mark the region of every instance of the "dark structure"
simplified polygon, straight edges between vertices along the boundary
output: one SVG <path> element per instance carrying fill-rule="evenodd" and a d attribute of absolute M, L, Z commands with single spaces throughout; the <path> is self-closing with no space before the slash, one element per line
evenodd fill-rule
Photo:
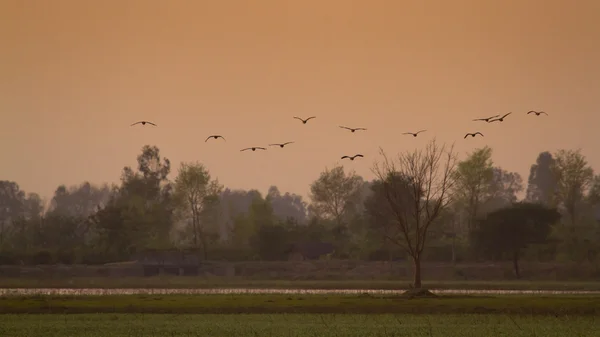
<path fill-rule="evenodd" d="M 198 275 L 198 270 L 201 264 L 200 255 L 201 257 L 201 252 L 196 249 L 170 249 L 166 250 L 147 250 L 139 254 L 136 259 L 138 263 L 142 265 L 144 272 L 144 276 L 152 276 L 162 274 L 166 274 L 188 276 L 193 276 Z"/>
<path fill-rule="evenodd" d="M 293 244 L 287 252 L 289 260 L 313 260 L 318 259 L 323 256 L 333 253 L 335 250 L 334 246 L 330 243 L 316 242 L 309 242 L 305 243 L 301 243 Z"/>

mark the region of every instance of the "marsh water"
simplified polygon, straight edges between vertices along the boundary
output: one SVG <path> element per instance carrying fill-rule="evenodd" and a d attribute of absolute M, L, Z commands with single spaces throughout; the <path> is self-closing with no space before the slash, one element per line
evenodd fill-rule
<path fill-rule="evenodd" d="M 220 288 L 198 289 L 191 288 L 187 289 L 175 288 L 171 289 L 165 288 L 115 288 L 111 289 L 97 288 L 0 288 L 0 296 L 45 295 L 63 295 L 67 296 L 82 295 L 146 295 L 190 294 L 188 295 L 203 294 L 304 294 L 308 295 L 313 294 L 346 294 L 350 295 L 363 294 L 372 294 L 387 295 L 400 294 L 406 290 L 357 289 L 296 289 L 242 288 Z M 439 294 L 487 295 L 600 295 L 600 291 L 588 291 L 542 290 L 483 290 L 443 289 L 431 289 L 432 293 Z"/>

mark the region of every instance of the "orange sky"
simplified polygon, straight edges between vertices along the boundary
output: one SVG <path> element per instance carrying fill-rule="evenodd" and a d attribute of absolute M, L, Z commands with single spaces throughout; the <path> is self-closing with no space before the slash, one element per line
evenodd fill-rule
<path fill-rule="evenodd" d="M 0 179 L 16 180 L 23 189 L 50 197 L 58 184 L 117 182 L 123 165 L 133 165 L 144 144 L 157 145 L 174 165 L 173 179 L 181 161 L 201 161 L 226 187 L 265 190 L 272 184 L 304 195 L 322 170 L 340 163 L 368 178 L 380 145 L 390 153 L 421 146 L 432 137 L 455 143 L 461 154 L 486 144 L 493 147 L 495 163 L 526 176 L 539 151 L 581 147 L 591 164 L 600 172 L 598 124 L 600 100 L 600 0 L 517 0 L 491 1 L 471 0 L 373 0 L 367 1 L 333 0 L 122 1 L 40 0 L 0 0 Z M 241 148 L 295 140 L 289 147 L 261 152 L 238 152 Z M 480 124 L 470 119 L 513 111 L 503 124 Z M 128 127 L 140 118 L 156 122 L 159 128 Z M 353 134 L 336 126 L 341 125 L 367 127 L 367 132 Z M 339 160 L 340 156 L 359 152 L 367 157 L 352 162 Z M 462 140 L 464 132 L 483 131 L 485 138 Z M 224 134 L 228 141 L 203 142 L 212 133 Z M 551 116 L 524 115 L 530 109 L 545 109 Z M 318 115 L 305 126 L 291 117 Z M 400 133 L 428 129 L 416 139 Z"/>

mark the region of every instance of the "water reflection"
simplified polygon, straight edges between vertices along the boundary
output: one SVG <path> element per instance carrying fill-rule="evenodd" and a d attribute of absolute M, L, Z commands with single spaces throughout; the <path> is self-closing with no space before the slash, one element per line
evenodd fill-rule
<path fill-rule="evenodd" d="M 174 289 L 156 288 L 119 288 L 115 289 L 89 288 L 2 288 L 0 291 L 0 296 L 45 295 L 60 295 L 71 296 L 78 295 L 82 296 L 89 295 L 145 295 L 143 294 L 154 295 L 185 294 L 193 295 L 210 294 L 346 294 L 351 295 L 364 294 L 390 295 L 403 293 L 405 290 L 358 289 L 271 289 L 241 288 L 185 289 L 178 288 Z M 457 294 L 480 295 L 523 295 L 527 294 L 544 295 L 600 295 L 600 291 L 583 291 L 543 290 L 482 290 L 442 289 L 430 289 L 434 294 Z"/>

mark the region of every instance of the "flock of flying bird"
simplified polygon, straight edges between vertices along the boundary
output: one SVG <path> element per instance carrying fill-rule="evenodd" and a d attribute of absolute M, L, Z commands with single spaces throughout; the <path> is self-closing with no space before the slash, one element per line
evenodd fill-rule
<path fill-rule="evenodd" d="M 490 117 L 473 119 L 473 121 L 484 121 L 488 123 L 499 122 L 503 122 L 505 118 L 512 114 L 512 111 L 501 116 L 498 114 Z M 357 131 L 368 130 L 362 127 L 354 128 L 343 126 L 338 126 L 341 128 L 346 129 L 353 133 Z M 144 120 L 131 124 L 131 126 L 140 124 L 143 126 L 147 125 L 158 126 L 154 123 Z M 255 146 L 242 149 L 239 151 L 245 151 L 250 150 L 254 151 L 259 150 L 265 150 L 267 148 Z M 305 119 L 295 116 L 292 118 L 300 120 L 304 125 L 310 120 L 316 118 L 316 116 L 312 116 Z M 269 144 L 269 146 L 278 146 L 283 149 L 287 145 L 295 142 L 291 141 L 290 142 Z M 537 116 L 543 115 L 548 115 L 545 111 L 539 111 L 531 110 L 527 112 L 528 115 L 533 113 Z M 402 135 L 411 135 L 416 138 L 421 133 L 428 130 L 421 130 L 416 132 L 406 132 Z M 345 155 L 340 158 L 353 160 L 358 157 L 365 157 L 361 154 L 356 154 L 352 156 Z M 479 131 L 472 133 L 466 133 L 464 139 L 470 136 L 475 137 L 476 135 L 485 136 L 480 132 Z M 212 138 L 216 140 L 217 138 L 226 139 L 221 135 L 211 135 L 206 138 L 205 143 Z"/>

